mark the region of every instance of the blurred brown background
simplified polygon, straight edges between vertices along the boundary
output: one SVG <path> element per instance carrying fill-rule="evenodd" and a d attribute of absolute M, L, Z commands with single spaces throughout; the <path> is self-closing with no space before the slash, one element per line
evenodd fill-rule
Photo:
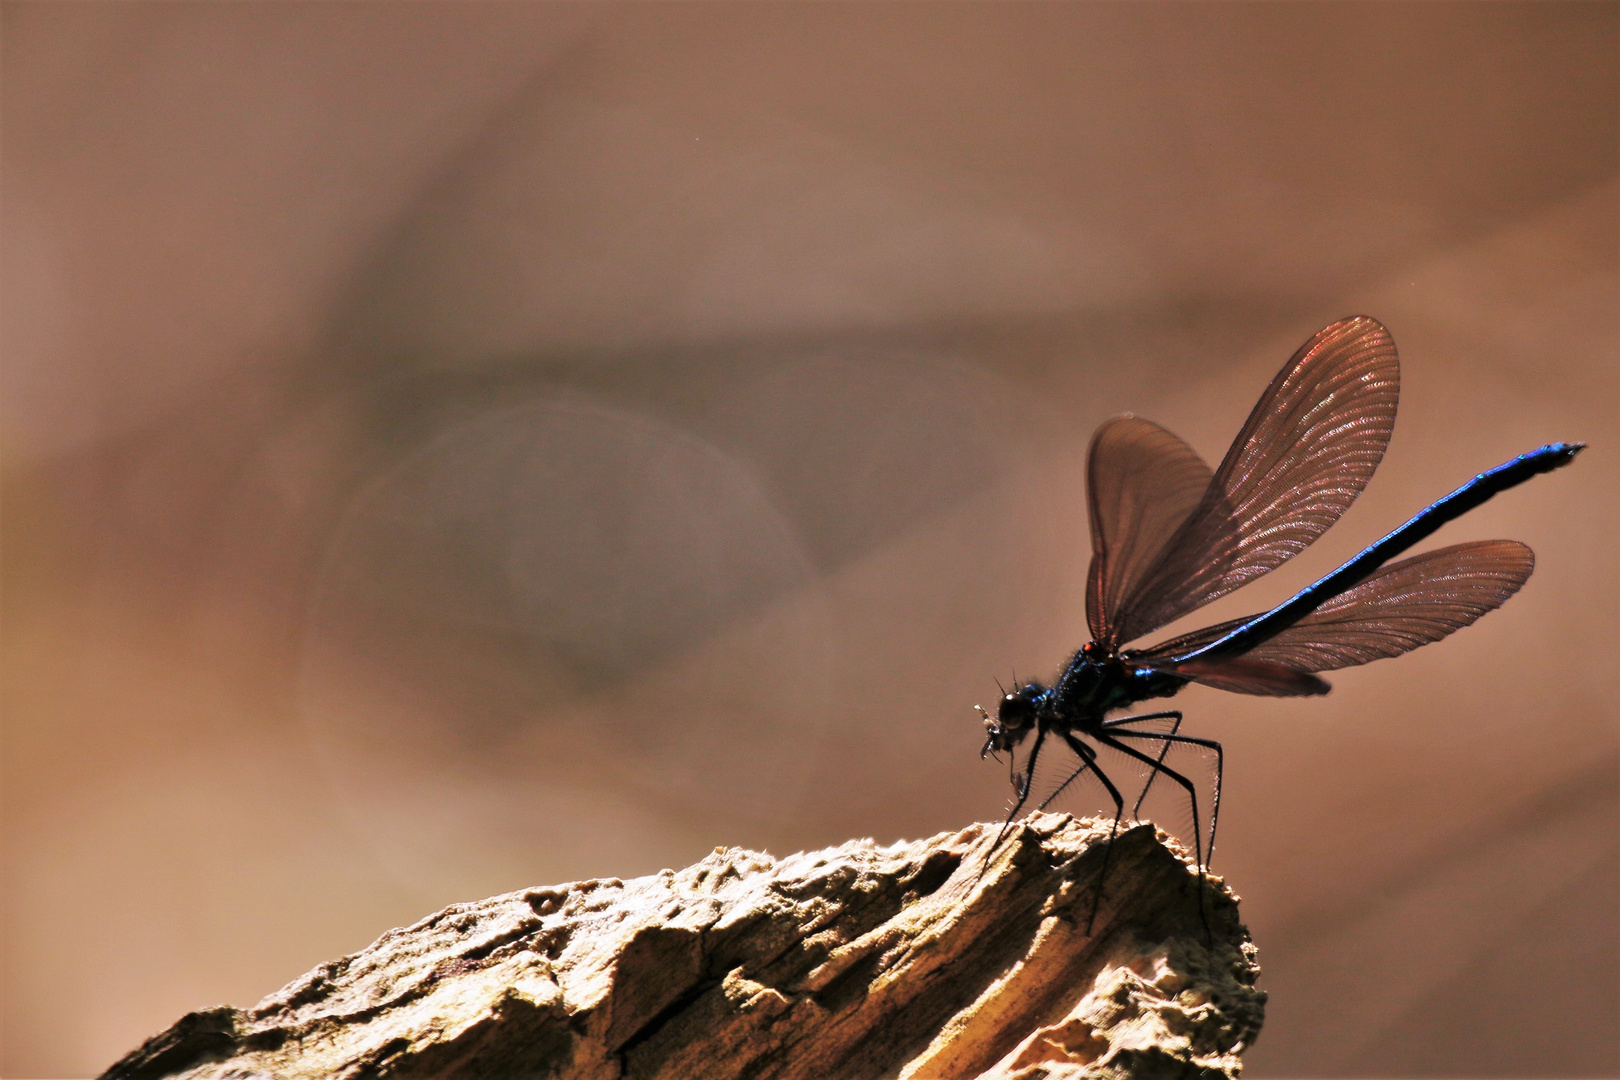
<path fill-rule="evenodd" d="M 1084 639 L 1083 447 L 1098 421 L 1127 409 L 1158 419 L 1216 461 L 1274 369 L 1320 325 L 1362 311 L 1388 323 L 1405 358 L 1402 412 L 1384 468 L 1338 529 L 1272 578 L 1194 617 L 1213 620 L 1271 604 L 1480 469 L 1551 439 L 1589 439 L 1586 456 L 1446 528 L 1438 543 L 1505 535 L 1535 547 L 1537 573 L 1502 613 L 1414 656 L 1336 675 L 1328 699 L 1275 701 L 1188 690 L 1188 730 L 1225 740 L 1229 764 L 1218 869 L 1241 891 L 1273 998 L 1251 1076 L 1587 1076 L 1620 1072 L 1620 804 L 1616 724 L 1617 122 L 1617 4 L 666 5 L 8 4 L 4 7 L 5 504 L 4 1075 L 88 1076 L 191 1007 L 253 1001 L 306 969 L 453 901 L 583 876 L 647 874 L 731 843 L 782 852 L 868 834 L 891 842 L 998 816 L 1006 771 L 980 761 L 975 704 L 1011 671 L 1046 676 Z"/>

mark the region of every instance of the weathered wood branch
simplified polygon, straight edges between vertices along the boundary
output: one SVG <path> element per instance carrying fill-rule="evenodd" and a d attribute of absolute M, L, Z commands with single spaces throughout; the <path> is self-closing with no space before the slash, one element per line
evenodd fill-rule
<path fill-rule="evenodd" d="M 1115 839 L 1093 932 L 1087 933 L 1108 823 L 1036 814 L 990 854 L 993 826 L 882 848 L 867 840 L 778 860 L 746 850 L 719 850 L 691 867 L 633 880 L 603 879 L 522 891 L 451 907 L 302 977 L 248 1010 L 221 1007 L 190 1014 L 106 1071 L 104 1080 L 345 1077 L 774 1078 L 1232 1077 L 1261 1024 L 1264 1001 L 1253 951 L 1232 895 L 1217 878 L 1205 885 L 1202 920 L 1196 872 L 1150 825 L 1130 828 Z"/>

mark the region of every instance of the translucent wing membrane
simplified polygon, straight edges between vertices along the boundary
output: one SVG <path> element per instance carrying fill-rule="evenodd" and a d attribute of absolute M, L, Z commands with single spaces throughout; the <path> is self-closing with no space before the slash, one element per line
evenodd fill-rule
<path fill-rule="evenodd" d="M 1300 674 L 1355 666 L 1398 655 L 1443 638 L 1501 605 L 1523 585 L 1533 571 L 1534 557 L 1529 547 L 1514 541 L 1496 540 L 1458 544 L 1393 563 L 1241 656 L 1175 664 L 1172 659 L 1214 641 L 1257 616 L 1250 616 L 1189 633 L 1130 656 L 1133 661 L 1187 675 L 1198 682 L 1239 692 L 1269 694 L 1311 692 L 1307 690 L 1288 691 L 1281 672 Z"/>
<path fill-rule="evenodd" d="M 1188 676 L 1197 683 L 1232 692 L 1263 696 L 1313 696 L 1327 693 L 1332 688 L 1326 681 L 1314 675 L 1280 663 L 1242 656 L 1207 661 L 1197 660 L 1172 667 L 1177 673 Z"/>
<path fill-rule="evenodd" d="M 1144 419 L 1128 415 L 1105 422 L 1094 434 L 1088 455 L 1088 501 L 1093 553 L 1087 584 L 1086 616 L 1094 641 L 1113 640 L 1110 613 L 1119 610 L 1121 598 L 1131 595 L 1140 586 L 1142 575 L 1153 568 L 1172 538 L 1205 498 L 1212 478 L 1211 468 L 1184 442 L 1166 429 Z"/>
<path fill-rule="evenodd" d="M 1222 462 L 1195 501 L 1189 495 L 1196 455 L 1163 429 L 1136 419 L 1112 421 L 1094 438 L 1090 466 L 1094 559 L 1088 586 L 1088 621 L 1098 642 L 1117 645 L 1161 627 L 1283 564 L 1325 532 L 1359 495 L 1380 462 L 1393 425 L 1398 397 L 1398 357 L 1388 332 L 1373 318 L 1355 317 L 1330 325 L 1305 343 L 1267 388 Z M 1140 506 L 1169 494 L 1171 510 L 1142 510 Z"/>

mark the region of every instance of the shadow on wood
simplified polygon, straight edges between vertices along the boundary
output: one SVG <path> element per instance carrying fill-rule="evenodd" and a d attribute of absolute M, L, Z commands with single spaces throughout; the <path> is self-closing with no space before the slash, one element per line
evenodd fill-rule
<path fill-rule="evenodd" d="M 110 1068 L 103 1080 L 273 1075 L 284 1080 L 319 1077 L 781 1078 L 1025 1078 L 1234 1076 L 1264 1017 L 1255 953 L 1231 893 L 1214 877 L 1204 887 L 1209 936 L 1198 912 L 1199 879 L 1183 854 L 1147 824 L 1117 836 L 1093 933 L 1085 932 L 1109 823 L 1037 814 L 1016 827 L 992 855 L 993 825 L 882 848 L 867 840 L 781 859 L 743 850 L 720 850 L 687 869 L 626 881 L 606 879 L 521 891 L 449 908 L 309 973 L 246 1011 L 222 1007 L 190 1014 Z"/>

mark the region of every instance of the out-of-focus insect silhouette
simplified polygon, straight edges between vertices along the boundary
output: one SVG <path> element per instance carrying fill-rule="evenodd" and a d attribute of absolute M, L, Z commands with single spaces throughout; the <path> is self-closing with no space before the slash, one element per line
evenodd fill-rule
<path fill-rule="evenodd" d="M 1160 774 L 1188 795 L 1200 881 L 1215 847 L 1224 757 L 1218 741 L 1181 734 L 1182 712 L 1170 710 L 1105 720 L 1107 714 L 1142 701 L 1171 696 L 1191 682 L 1241 693 L 1276 696 L 1318 695 L 1331 688 L 1316 672 L 1360 665 L 1435 642 L 1499 606 L 1525 583 L 1535 562 L 1528 546 L 1509 540 L 1472 541 L 1383 564 L 1498 493 L 1570 462 L 1585 444 L 1554 442 L 1479 474 L 1284 603 L 1266 612 L 1213 625 L 1140 650 L 1121 647 L 1266 574 L 1308 546 L 1340 517 L 1366 485 L 1385 452 L 1399 400 L 1399 361 L 1390 334 L 1376 319 L 1355 316 L 1330 325 L 1308 340 L 1273 379 L 1214 472 L 1188 446 L 1165 428 L 1128 414 L 1103 423 L 1090 441 L 1088 495 L 1093 555 L 1087 583 L 1086 616 L 1093 639 L 1072 656 L 1051 686 L 1031 681 L 1004 693 L 994 718 L 980 708 L 988 734 L 980 755 L 1010 754 L 1015 800 L 992 851 L 1027 802 L 1041 752 L 1051 737 L 1063 741 L 1079 762 L 1039 808 L 1089 771 L 1114 803 L 1113 839 L 1124 811 L 1124 795 L 1100 765 L 1095 742 L 1148 770 L 1133 813 Z M 1164 761 L 1176 744 L 1198 747 L 1216 756 L 1207 849 L 1199 826 L 1197 785 Z M 1106 849 L 1091 914 L 1095 920 L 1108 864 Z M 1020 768 L 1013 751 L 1031 734 L 1034 738 Z"/>

